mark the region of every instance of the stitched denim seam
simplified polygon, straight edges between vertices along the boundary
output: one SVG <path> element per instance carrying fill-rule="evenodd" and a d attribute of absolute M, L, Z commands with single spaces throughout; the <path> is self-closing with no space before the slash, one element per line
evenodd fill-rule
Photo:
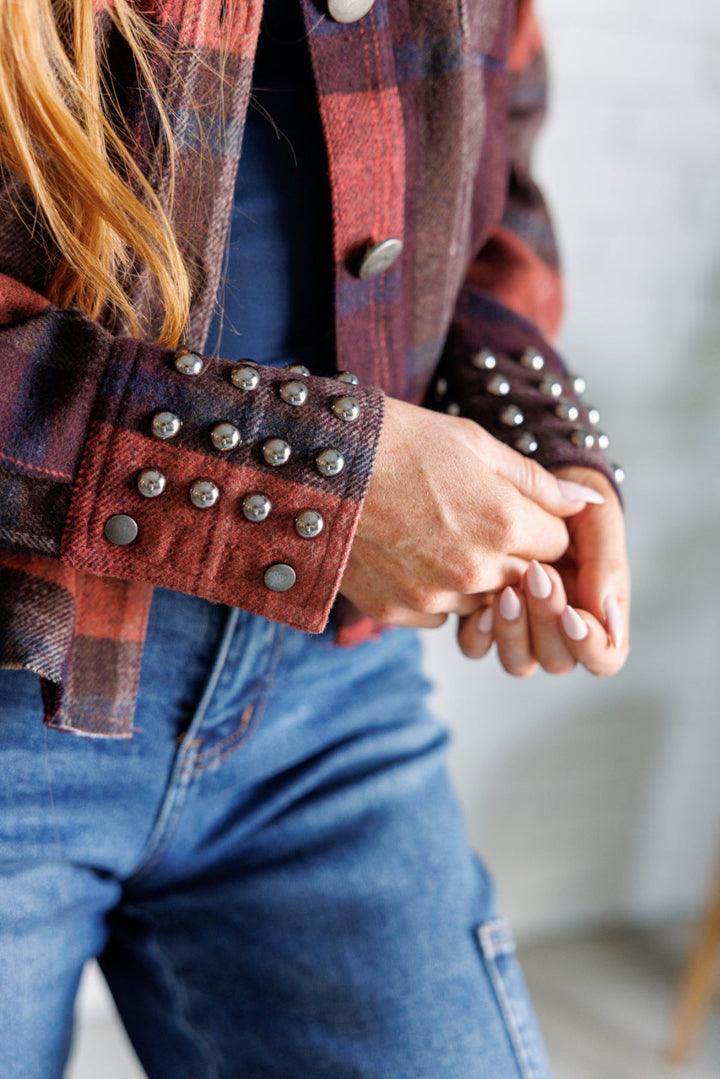
<path fill-rule="evenodd" d="M 477 936 L 482 954 L 504 1018 L 522 1079 L 538 1079 L 537 1072 L 533 1065 L 516 1019 L 515 1012 L 503 978 L 496 962 L 500 949 L 495 947 L 494 940 L 486 925 L 477 928 Z"/>

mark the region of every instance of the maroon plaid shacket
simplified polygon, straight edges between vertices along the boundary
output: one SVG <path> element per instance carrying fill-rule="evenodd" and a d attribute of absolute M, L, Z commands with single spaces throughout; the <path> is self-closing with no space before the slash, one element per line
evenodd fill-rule
<path fill-rule="evenodd" d="M 345 423 L 329 406 L 347 387 L 330 379 L 308 378 L 309 402 L 297 409 L 277 394 L 284 372 L 262 368 L 257 390 L 236 389 L 223 359 L 210 360 L 198 378 L 177 372 L 173 352 L 152 343 L 162 318 L 151 281 L 141 276 L 133 296 L 144 328 L 141 341 L 108 329 L 76 310 L 59 310 L 45 299 L 52 247 L 41 231 L 22 185 L 0 170 L 0 666 L 31 669 L 41 677 L 46 722 L 57 729 L 127 738 L 131 732 L 146 624 L 154 584 L 188 592 L 315 632 L 323 628 L 337 591 L 369 478 L 382 417 L 382 393 L 469 415 L 512 445 L 519 432 L 501 423 L 498 397 L 488 390 L 489 372 L 471 361 L 483 347 L 492 350 L 512 388 L 501 404 L 516 403 L 538 442 L 537 459 L 548 467 L 582 463 L 609 472 L 599 451 L 578 448 L 570 438 L 575 425 L 557 416 L 538 373 L 519 361 L 525 349 L 535 347 L 571 398 L 572 380 L 550 345 L 560 315 L 560 284 L 550 223 L 529 172 L 530 145 L 545 107 L 545 69 L 530 0 L 376 0 L 368 14 L 350 25 L 333 21 L 321 0 L 302 0 L 328 156 L 333 209 L 337 365 L 359 375 L 360 419 Z M 187 345 L 202 352 L 221 273 L 263 0 L 141 0 L 164 48 L 154 72 L 173 125 L 178 151 L 174 220 L 195 289 Z M 162 196 L 168 170 L 148 95 L 131 85 L 125 101 L 128 145 Z M 98 3 L 99 41 L 119 82 L 133 66 L 102 4 Z M 358 273 L 362 253 L 391 236 L 403 239 L 402 255 L 388 270 L 363 280 Z M 109 542 L 104 531 L 107 518 L 124 512 L 138 523 L 138 539 L 124 547 Z M 242 446 L 226 455 L 213 449 L 208 432 L 219 420 L 231 420 L 241 430 Z M 271 497 L 274 511 L 263 524 L 247 522 L 239 508 L 244 495 L 259 489 Z M 202 512 L 189 503 L 187 488 L 198 478 L 214 480 L 222 494 L 214 508 Z M 151 437 L 150 419 L 160 409 L 170 409 L 184 419 L 180 435 L 167 442 Z M 310 506 L 321 511 L 327 525 L 318 539 L 304 541 L 293 528 L 295 513 Z M 158 499 L 144 499 L 135 488 L 138 472 L 152 466 L 168 476 L 168 490 Z M 263 574 L 272 563 L 291 563 L 298 581 L 287 593 L 268 591 Z M 288 440 L 293 456 L 283 468 L 269 468 L 259 448 L 272 435 Z M 340 449 L 347 463 L 338 477 L 320 476 L 314 456 L 327 446 Z M 339 639 L 361 640 L 372 628 L 368 621 L 341 607 Z"/>

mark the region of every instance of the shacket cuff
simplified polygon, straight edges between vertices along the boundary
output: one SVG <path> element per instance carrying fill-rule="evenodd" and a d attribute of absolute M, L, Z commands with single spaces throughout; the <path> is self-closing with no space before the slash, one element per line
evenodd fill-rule
<path fill-rule="evenodd" d="M 383 416 L 383 391 L 294 371 L 178 354 L 157 346 L 117 339 L 99 406 L 92 420 L 63 535 L 60 560 L 75 568 L 123 579 L 140 580 L 234 606 L 305 631 L 321 632 L 338 590 L 373 467 Z M 158 421 L 158 415 L 175 417 L 178 423 Z"/>

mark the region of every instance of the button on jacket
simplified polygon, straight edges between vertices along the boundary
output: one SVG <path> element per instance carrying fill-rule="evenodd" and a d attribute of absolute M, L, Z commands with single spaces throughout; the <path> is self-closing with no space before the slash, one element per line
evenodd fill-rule
<path fill-rule="evenodd" d="M 162 319 L 152 281 L 140 276 L 133 296 L 142 327 L 142 339 L 47 301 L 48 246 L 19 181 L 0 172 L 0 666 L 29 668 L 41 677 L 46 722 L 55 728 L 93 735 L 129 737 L 152 587 L 158 585 L 202 596 L 313 632 L 321 630 L 333 605 L 370 476 L 382 419 L 383 393 L 472 418 L 549 468 L 582 463 L 611 474 L 573 380 L 550 344 L 560 316 L 560 284 L 550 223 L 529 171 L 530 147 L 545 104 L 543 54 L 530 0 L 301 0 L 327 152 L 332 201 L 337 369 L 343 381 L 208 357 L 203 351 L 219 284 L 262 10 L 261 0 L 223 6 L 215 0 L 151 0 L 142 4 L 170 58 L 154 72 L 174 129 L 178 152 L 174 223 L 192 275 L 193 301 L 185 349 L 178 354 L 153 343 Z M 126 135 L 139 164 L 164 191 L 169 177 L 147 95 L 139 89 L 127 96 Z M 112 69 L 127 70 L 126 49 L 102 10 L 98 30 Z M 341 604 L 339 638 L 350 643 L 373 630 L 369 621 Z"/>

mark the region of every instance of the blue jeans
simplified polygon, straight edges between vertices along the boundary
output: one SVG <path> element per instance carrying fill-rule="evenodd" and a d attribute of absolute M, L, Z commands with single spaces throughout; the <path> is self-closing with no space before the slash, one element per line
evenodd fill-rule
<path fill-rule="evenodd" d="M 471 854 L 444 766 L 445 733 L 426 711 L 418 642 L 412 631 L 396 630 L 350 651 L 333 645 L 332 630 L 315 637 L 189 596 L 156 590 L 144 660 L 135 736 L 131 742 L 77 738 L 42 727 L 37 679 L 25 671 L 0 671 L 0 1073 L 4 1079 L 57 1079 L 63 1071 L 71 1036 L 73 1003 L 84 961 L 97 955 L 137 1054 L 152 1079 L 548 1079 L 549 1070 L 506 925 L 495 913 L 489 876 Z"/>

